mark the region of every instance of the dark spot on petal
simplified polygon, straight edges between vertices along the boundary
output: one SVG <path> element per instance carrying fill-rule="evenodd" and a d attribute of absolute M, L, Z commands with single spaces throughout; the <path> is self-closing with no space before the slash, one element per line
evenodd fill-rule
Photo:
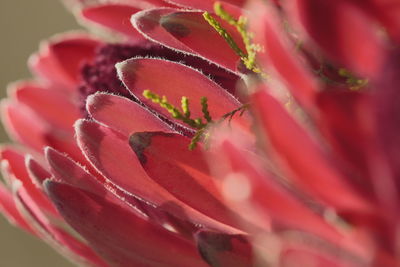
<path fill-rule="evenodd" d="M 136 154 L 139 160 L 142 164 L 145 164 L 147 160 L 145 153 L 146 148 L 150 146 L 153 136 L 165 136 L 169 137 L 174 135 L 175 134 L 171 134 L 162 132 L 137 132 L 133 134 L 132 134 L 129 139 L 129 143 L 132 149 Z"/>
<path fill-rule="evenodd" d="M 132 149 L 136 154 L 139 160 L 143 165 L 147 162 L 147 158 L 144 154 L 145 149 L 151 144 L 151 140 L 154 134 L 153 132 L 143 132 L 139 133 L 135 133 L 131 135 L 129 139 L 129 143 Z"/>
<path fill-rule="evenodd" d="M 251 247 L 247 240 L 243 236 L 239 235 L 230 235 L 222 233 L 217 232 L 205 231 L 199 231 L 195 236 L 199 252 L 204 260 L 212 266 L 215 267 L 220 267 L 227 266 L 226 264 L 233 255 L 238 256 L 237 266 L 243 266 L 243 262 L 240 261 L 242 256 L 247 259 L 251 257 L 252 251 Z"/>
<path fill-rule="evenodd" d="M 160 22 L 161 26 L 170 33 L 176 37 L 181 38 L 188 36 L 191 32 L 189 28 L 184 25 L 181 21 L 175 19 L 176 15 L 177 14 L 172 14 L 165 16 L 161 17 Z"/>

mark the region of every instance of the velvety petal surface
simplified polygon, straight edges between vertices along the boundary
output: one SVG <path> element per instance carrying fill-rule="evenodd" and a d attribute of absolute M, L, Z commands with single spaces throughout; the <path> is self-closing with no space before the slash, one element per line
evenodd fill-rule
<path fill-rule="evenodd" d="M 86 121 L 83 120 L 76 124 L 76 132 L 79 145 L 86 157 L 98 171 L 104 175 L 111 183 L 116 185 L 121 190 L 145 200 L 149 203 L 183 220 L 190 220 L 196 222 L 200 225 L 206 225 L 227 231 L 236 231 L 200 213 L 177 199 L 165 189 L 151 179 L 143 169 L 135 153 L 129 145 L 128 137 L 121 134 L 94 122 Z"/>
<path fill-rule="evenodd" d="M 378 28 L 374 27 L 374 22 L 368 14 L 357 6 L 355 1 L 342 0 L 338 1 L 334 0 L 324 1 L 298 0 L 288 4 L 294 4 L 294 7 L 288 9 L 293 18 L 297 18 L 307 33 L 330 58 L 331 60 L 347 67 L 362 75 L 374 77 L 383 62 L 385 50 Z M 360 46 L 360 40 L 365 40 L 362 46 Z"/>
<path fill-rule="evenodd" d="M 68 132 L 73 132 L 73 123 L 80 117 L 80 113 L 73 100 L 70 95 L 60 90 L 56 90 L 55 88 L 46 88 L 34 82 L 23 82 L 10 87 L 10 97 L 14 98 L 17 102 L 22 103 L 28 107 L 54 127 L 61 129 Z"/>
<path fill-rule="evenodd" d="M 97 93 L 99 94 L 92 95 L 87 98 L 87 109 L 90 115 L 97 121 L 127 136 L 134 132 L 147 131 L 154 131 L 171 132 L 172 130 L 170 127 L 153 114 L 137 103 L 136 103 L 129 99 L 114 95 L 102 93 Z"/>
<path fill-rule="evenodd" d="M 301 186 L 305 190 L 309 192 L 341 210 L 352 210 L 364 212 L 371 212 L 371 205 L 356 192 L 343 178 L 337 170 L 333 167 L 317 144 L 288 113 L 279 102 L 262 89 L 262 90 L 255 94 L 253 98 L 261 124 L 269 141 L 279 155 L 282 166 L 288 168 L 289 172 L 297 185 Z M 336 190 L 326 190 L 333 187 Z M 336 198 L 339 193 L 342 198 Z"/>
<path fill-rule="evenodd" d="M 77 84 L 80 77 L 80 67 L 86 62 L 92 60 L 95 54 L 95 50 L 100 44 L 101 42 L 85 34 L 71 33 L 54 37 L 54 38 L 47 42 L 42 43 L 39 52 L 31 57 L 29 61 L 29 64 L 33 72 L 45 81 L 49 82 L 53 85 L 72 90 L 76 90 Z"/>
<path fill-rule="evenodd" d="M 130 5 L 118 4 L 104 4 L 100 5 L 85 7 L 81 12 L 81 16 L 85 19 L 105 27 L 109 29 L 123 34 L 129 38 L 135 41 L 139 40 L 143 38 L 130 24 L 130 17 L 141 9 Z"/>
<path fill-rule="evenodd" d="M 191 152 L 188 148 L 191 140 L 178 134 L 168 134 L 160 132 L 143 132 L 131 135 L 130 140 L 130 145 L 137 155 L 140 162 L 150 178 L 159 184 L 173 195 L 188 205 L 213 218 L 228 224 L 232 225 L 232 215 L 228 208 L 224 205 L 222 197 L 215 184 L 215 182 L 211 176 L 206 162 L 203 157 L 203 152 L 200 146 Z"/>
<path fill-rule="evenodd" d="M 176 9 L 165 8 L 146 10 L 135 14 L 131 19 L 133 26 L 147 38 L 157 42 L 170 48 L 176 49 L 185 53 L 193 54 L 205 58 L 218 65 L 235 72 L 237 71 L 237 67 L 240 62 L 239 56 L 232 50 L 228 44 L 208 23 L 203 17 L 202 12 L 194 11 L 184 11 Z M 232 37 L 243 51 L 243 44 L 242 40 L 234 27 L 216 18 L 220 23 L 232 36 Z"/>
<path fill-rule="evenodd" d="M 118 75 L 128 89 L 144 103 L 152 109 L 167 117 L 171 117 L 168 112 L 157 104 L 145 98 L 142 94 L 144 90 L 150 90 L 155 93 L 162 96 L 166 96 L 169 102 L 177 107 L 181 107 L 181 97 L 186 96 L 190 102 L 191 117 L 195 118 L 199 118 L 203 117 L 202 108 L 200 101 L 202 97 L 207 97 L 208 101 L 209 110 L 212 117 L 218 119 L 225 114 L 239 107 L 240 103 L 231 95 L 218 85 L 198 71 L 181 64 L 174 62 L 158 59 L 134 58 L 117 64 Z M 234 121 L 237 120 L 245 125 L 247 124 L 242 117 L 235 116 Z M 168 79 L 154 79 L 154 77 L 168 77 Z M 182 122 L 176 119 L 170 118 L 180 125 Z"/>
<path fill-rule="evenodd" d="M 45 185 L 47 192 L 67 221 L 71 225 L 83 236 L 88 240 L 90 244 L 114 266 L 172 266 L 206 266 L 200 260 L 195 247 L 175 234 L 153 224 L 120 206 L 106 201 L 97 195 L 65 184 L 50 181 L 46 181 Z"/>

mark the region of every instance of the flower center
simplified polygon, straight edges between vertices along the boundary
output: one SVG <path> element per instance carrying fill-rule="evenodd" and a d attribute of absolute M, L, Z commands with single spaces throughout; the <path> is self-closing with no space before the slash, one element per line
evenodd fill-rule
<path fill-rule="evenodd" d="M 214 65 L 210 65 L 208 61 L 189 55 L 182 56 L 182 54 L 159 45 L 146 42 L 139 44 L 107 44 L 100 47 L 97 51 L 93 62 L 85 64 L 81 69 L 82 83 L 79 89 L 80 95 L 81 110 L 85 113 L 85 104 L 87 96 L 97 92 L 107 92 L 120 95 L 131 99 L 137 102 L 137 100 L 124 86 L 118 78 L 115 67 L 115 64 L 133 57 L 157 57 L 172 61 L 176 61 L 200 70 L 205 74 L 209 76 L 224 88 L 231 92 L 234 92 L 236 83 L 239 77 L 224 70 Z"/>

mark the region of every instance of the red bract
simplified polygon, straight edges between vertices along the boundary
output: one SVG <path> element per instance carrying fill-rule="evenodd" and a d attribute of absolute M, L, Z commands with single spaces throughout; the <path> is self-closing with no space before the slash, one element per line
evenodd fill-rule
<path fill-rule="evenodd" d="M 317 266 L 396 266 L 398 261 L 399 141 L 397 90 L 400 85 L 399 7 L 396 1 L 332 1 L 246 1 L 122 0 L 102 1 L 70 0 L 66 3 L 82 21 L 112 33 L 113 43 L 82 33 L 63 34 L 45 42 L 30 61 L 35 80 L 13 84 L 2 106 L 3 123 L 17 144 L 3 147 L 1 153 L 4 182 L 0 186 L 0 207 L 13 223 L 49 243 L 76 262 L 92 266 Z M 249 28 L 244 27 L 244 16 L 250 20 Z M 257 52 L 256 60 L 252 60 L 252 52 Z"/>

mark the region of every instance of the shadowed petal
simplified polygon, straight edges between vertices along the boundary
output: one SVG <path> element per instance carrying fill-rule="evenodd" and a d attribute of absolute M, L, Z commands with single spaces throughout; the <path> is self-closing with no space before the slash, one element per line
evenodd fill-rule
<path fill-rule="evenodd" d="M 91 246 L 114 266 L 180 266 L 184 267 L 189 266 L 205 266 L 205 264 L 201 263 L 193 245 L 177 236 L 177 235 L 155 225 L 129 211 L 122 206 L 111 203 L 98 196 L 91 193 L 68 185 L 50 181 L 46 181 L 45 187 L 50 197 L 55 203 L 60 212 L 70 225 L 71 225 L 89 242 Z"/>
<path fill-rule="evenodd" d="M 147 38 L 173 49 L 176 49 L 185 53 L 197 55 L 202 57 L 212 62 L 233 72 L 237 72 L 237 67 L 240 61 L 239 57 L 228 44 L 208 23 L 203 17 L 202 12 L 194 11 L 182 11 L 177 9 L 167 8 L 161 8 L 142 11 L 137 13 L 131 18 L 132 25 Z M 227 29 L 242 50 L 244 49 L 242 40 L 234 27 L 216 18 L 226 30 Z"/>
<path fill-rule="evenodd" d="M 347 183 L 333 167 L 317 144 L 300 126 L 287 112 L 279 102 L 262 89 L 252 97 L 257 109 L 257 115 L 269 141 L 279 155 L 281 164 L 293 173 L 292 178 L 296 184 L 313 195 L 316 195 L 328 203 L 335 206 L 339 210 L 350 210 L 362 212 L 371 212 L 371 206 L 362 196 Z M 336 198 L 339 193 L 341 198 Z"/>
<path fill-rule="evenodd" d="M 102 93 L 98 93 L 90 96 L 87 99 L 87 109 L 90 115 L 97 121 L 127 136 L 134 132 L 147 131 L 153 131 L 172 132 L 172 129 L 163 122 L 157 117 L 142 106 L 126 98 L 114 95 Z"/>

